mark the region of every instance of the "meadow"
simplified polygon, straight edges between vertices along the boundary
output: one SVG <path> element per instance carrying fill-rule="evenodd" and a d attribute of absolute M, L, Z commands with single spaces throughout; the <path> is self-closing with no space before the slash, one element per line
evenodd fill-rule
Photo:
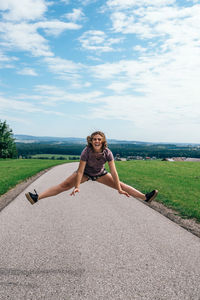
<path fill-rule="evenodd" d="M 80 158 L 80 154 L 79 156 L 77 155 L 68 155 L 52 154 L 38 154 L 34 155 L 31 155 L 30 159 L 31 158 L 36 159 L 53 159 L 64 160 L 62 159 L 69 160 L 78 160 Z"/>
<path fill-rule="evenodd" d="M 158 160 L 154 161 L 134 161 L 116 162 L 117 169 L 121 180 L 145 193 L 146 193 L 154 189 L 158 189 L 159 193 L 156 201 L 163 203 L 167 207 L 174 209 L 184 218 L 194 218 L 200 222 L 200 166 L 198 162 L 168 162 Z"/>
<path fill-rule="evenodd" d="M 45 169 L 47 169 L 56 165 L 70 162 L 72 161 L 64 160 L 52 160 L 30 159 L 7 159 L 5 160 L 1 159 L 0 162 L 0 195 L 6 193 L 9 189 L 13 187 L 19 183 L 32 176 Z"/>
<path fill-rule="evenodd" d="M 200 197 L 199 193 L 200 189 L 200 167 L 198 162 L 168 162 L 157 160 L 153 161 L 117 161 L 116 166 L 121 180 L 145 193 L 150 191 L 153 189 L 158 189 L 159 193 L 156 199 L 159 202 L 170 208 L 174 209 L 184 218 L 194 218 L 200 222 Z M 60 164 L 73 161 L 64 160 L 19 159 L 17 160 L 0 160 L 0 196 L 17 184 L 39 172 L 44 169 Z"/>

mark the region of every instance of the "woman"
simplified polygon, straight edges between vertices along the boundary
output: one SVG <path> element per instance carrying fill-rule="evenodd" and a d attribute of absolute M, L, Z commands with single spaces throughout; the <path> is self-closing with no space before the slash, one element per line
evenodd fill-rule
<path fill-rule="evenodd" d="M 70 195 L 74 197 L 76 193 L 80 192 L 80 184 L 90 180 L 96 181 L 118 190 L 119 193 L 124 195 L 128 197 L 132 196 L 136 198 L 139 198 L 147 202 L 150 202 L 157 196 L 158 192 L 156 189 L 149 193 L 144 194 L 130 186 L 120 181 L 118 175 L 115 165 L 114 158 L 112 152 L 108 149 L 107 144 L 106 138 L 103 132 L 97 131 L 87 137 L 87 141 L 88 145 L 84 149 L 81 154 L 78 170 L 61 183 L 55 186 L 50 188 L 42 193 L 38 195 L 35 190 L 35 194 L 31 193 L 26 193 L 26 197 L 30 202 L 32 204 L 36 203 L 37 201 L 47 197 L 54 196 L 60 193 L 68 190 L 72 188 L 73 189 Z M 104 166 L 107 161 L 111 172 L 109 173 L 105 170 Z"/>

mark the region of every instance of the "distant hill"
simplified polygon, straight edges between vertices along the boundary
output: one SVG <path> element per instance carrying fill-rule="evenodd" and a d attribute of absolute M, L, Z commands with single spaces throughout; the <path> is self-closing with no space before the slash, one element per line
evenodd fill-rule
<path fill-rule="evenodd" d="M 73 143 L 78 144 L 85 144 L 86 142 L 86 138 L 82 138 L 68 137 L 67 138 L 61 137 L 56 137 L 40 136 L 22 135 L 14 135 L 14 136 L 16 143 L 43 143 L 41 142 L 57 144 Z M 108 143 L 113 144 L 144 144 L 144 145 L 148 144 L 152 144 L 154 143 L 135 141 L 118 140 L 112 139 L 108 139 Z"/>
<path fill-rule="evenodd" d="M 43 142 L 56 143 L 78 143 L 80 144 L 85 143 L 85 139 L 81 138 L 67 137 L 69 138 L 57 137 L 38 136 L 24 135 L 14 135 L 14 136 L 16 143 L 22 142 L 23 143 L 39 143 Z"/>
<path fill-rule="evenodd" d="M 65 137 L 58 137 L 40 136 L 22 135 L 24 134 L 18 135 L 14 135 L 14 136 L 16 143 L 39 143 L 60 144 L 86 144 L 86 138 Z M 171 143 L 159 142 L 155 143 L 151 142 L 135 141 L 119 140 L 113 139 L 109 139 L 107 140 L 109 144 L 119 144 L 123 145 L 130 144 L 128 145 L 148 146 L 157 145 L 164 146 L 168 145 L 172 146 L 187 147 L 200 147 L 200 144 L 194 143 Z"/>

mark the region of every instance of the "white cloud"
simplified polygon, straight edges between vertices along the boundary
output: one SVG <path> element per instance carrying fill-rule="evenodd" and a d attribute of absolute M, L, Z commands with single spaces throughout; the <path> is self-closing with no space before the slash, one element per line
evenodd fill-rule
<path fill-rule="evenodd" d="M 94 74 L 97 78 L 106 79 L 113 79 L 114 81 L 115 77 L 116 77 L 121 80 L 122 79 L 126 79 L 126 80 L 130 77 L 132 81 L 134 77 L 135 78 L 137 74 L 144 70 L 144 67 L 142 62 L 138 62 L 137 60 L 123 60 L 114 63 L 110 63 L 100 64 L 90 68 Z"/>
<path fill-rule="evenodd" d="M 83 49 L 94 51 L 104 52 L 108 52 L 115 51 L 115 50 L 112 46 L 112 45 L 117 44 L 121 42 L 122 38 L 110 38 L 102 31 L 94 30 L 91 30 L 84 32 L 82 36 L 78 39 L 81 43 Z"/>
<path fill-rule="evenodd" d="M 83 0 L 85 1 L 81 0 L 78 0 L 81 4 L 85 6 L 89 5 L 98 1 L 99 0 Z"/>
<path fill-rule="evenodd" d="M 50 48 L 46 39 L 37 32 L 36 27 L 34 24 L 22 23 L 15 24 L 11 23 L 1 23 L 0 25 L 0 29 L 1 35 L 4 41 L 4 47 L 11 49 L 25 51 L 32 53 L 33 56 L 53 56 L 53 54 L 50 49 Z"/>
<path fill-rule="evenodd" d="M 28 124 L 29 126 L 31 122 L 29 120 L 25 120 L 24 118 L 13 117 L 8 114 L 0 114 L 0 119 L 3 120 L 10 121 L 14 122 L 21 123 L 27 126 Z"/>
<path fill-rule="evenodd" d="M 14 0 L 6 0 L 0 2 L 0 10 L 4 10 L 3 17 L 5 20 L 14 21 L 31 20 L 35 20 L 42 17 L 46 11 L 47 9 L 47 3 L 43 0 L 20 0 L 20 4 L 18 1 Z"/>
<path fill-rule="evenodd" d="M 155 1 L 149 0 L 139 0 L 141 1 L 135 0 L 108 0 L 107 3 L 106 3 L 109 8 L 116 9 L 120 9 L 118 10 L 124 9 L 128 9 L 136 6 L 137 7 L 154 6 L 158 7 L 167 5 L 175 3 L 175 0 L 153 0 Z"/>
<path fill-rule="evenodd" d="M 26 101 L 22 101 L 9 98 L 1 97 L 0 95 L 0 107 L 1 113 L 5 114 L 6 113 L 17 111 L 21 113 L 27 112 L 32 113 L 39 113 L 46 114 L 61 115 L 59 116 L 65 115 L 61 112 L 58 112 L 45 109 L 38 107 L 38 103 L 35 105 L 31 103 Z"/>
<path fill-rule="evenodd" d="M 58 86 L 42 85 L 39 85 L 35 86 L 34 90 L 40 94 L 37 96 L 41 98 L 39 99 L 43 99 L 44 96 L 51 97 L 55 100 L 53 101 L 63 101 L 63 97 L 65 96 L 65 91 L 63 89 L 56 87 Z"/>
<path fill-rule="evenodd" d="M 192 78 L 194 78 L 192 85 L 194 91 L 197 83 L 196 79 L 199 75 L 200 63 L 199 53 L 200 47 L 200 36 L 199 38 L 200 24 L 198 21 L 200 13 L 200 5 L 196 5 L 188 7 L 168 6 L 171 2 L 163 1 L 160 8 L 153 7 L 161 2 L 157 1 L 153 2 L 152 6 L 149 1 L 125 1 L 115 0 L 106 2 L 115 9 L 111 12 L 111 18 L 113 22 L 113 29 L 124 34 L 137 34 L 143 43 L 146 38 L 150 42 L 152 37 L 156 38 L 153 43 L 149 43 L 145 48 L 139 45 L 133 47 L 133 49 L 140 52 L 140 57 L 136 60 L 122 60 L 116 63 L 111 64 L 109 63 L 96 66 L 93 70 L 95 75 L 99 78 L 106 79 L 112 79 L 114 82 L 107 87 L 116 89 L 117 76 L 121 78 L 121 83 L 125 82 L 135 87 L 137 92 L 147 93 L 147 97 L 150 91 L 156 90 L 156 86 L 149 84 L 154 80 L 165 89 L 167 94 L 167 83 L 168 85 L 168 91 L 173 91 L 172 87 L 176 86 L 180 87 L 178 95 L 182 97 L 181 88 L 184 96 L 184 86 L 191 85 Z M 132 7 L 137 4 L 142 6 L 132 11 Z M 131 8 L 131 9 L 122 11 L 123 8 Z"/>
<path fill-rule="evenodd" d="M 111 19 L 113 26 L 113 30 L 116 32 L 120 32 L 123 34 L 134 34 L 143 39 L 160 38 L 163 43 L 165 39 L 167 40 L 172 37 L 179 37 L 179 41 L 181 36 L 181 40 L 184 41 L 184 35 L 189 36 L 187 29 L 192 33 L 192 37 L 196 34 L 197 39 L 200 26 L 198 20 L 198 16 L 200 13 L 200 5 L 195 5 L 191 7 L 165 6 L 158 8 L 150 5 L 147 7 L 143 6 L 135 9 L 124 10 L 115 10 L 111 11 Z"/>
<path fill-rule="evenodd" d="M 200 128 L 199 122 L 200 114 L 199 105 L 197 105 L 194 113 L 194 105 L 183 104 L 179 100 L 179 104 L 168 99 L 169 94 L 165 95 L 164 93 L 154 97 L 153 95 L 149 97 L 143 96 L 140 97 L 131 95 L 116 95 L 108 97 L 102 97 L 101 100 L 102 104 L 101 107 L 97 106 L 91 109 L 90 119 L 117 119 L 132 122 L 137 132 L 133 134 L 137 139 L 141 140 L 141 139 L 149 141 L 170 141 L 186 141 L 185 135 L 187 132 L 187 141 L 190 139 L 188 134 L 191 130 L 191 141 L 195 136 L 194 131 L 197 132 Z M 139 135 L 136 135 L 138 131 Z"/>
<path fill-rule="evenodd" d="M 114 63 L 101 64 L 96 66 L 91 69 L 95 76 L 103 80 L 113 80 L 112 84 L 108 85 L 108 88 L 117 89 L 117 83 L 123 87 L 123 83 L 128 89 L 128 86 L 137 93 L 145 94 L 147 98 L 152 95 L 158 99 L 159 99 L 159 95 L 165 93 L 166 97 L 171 98 L 171 95 L 174 95 L 174 101 L 188 101 L 187 95 L 190 97 L 192 91 L 193 97 L 192 101 L 198 101 L 198 81 L 200 65 L 200 59 L 195 48 L 189 48 L 175 49 L 173 52 L 154 55 L 144 56 L 139 60 L 125 60 Z M 187 60 L 187 57 L 195 57 L 195 60 Z M 125 89 L 119 87 L 123 90 Z"/>
<path fill-rule="evenodd" d="M 48 65 L 50 71 L 58 75 L 62 76 L 63 79 L 67 78 L 70 79 L 71 77 L 71 80 L 75 78 L 79 78 L 80 77 L 79 72 L 84 66 L 83 65 L 79 63 L 77 64 L 72 61 L 58 57 L 48 57 L 44 58 L 44 60 Z"/>
<path fill-rule="evenodd" d="M 175 108 L 169 105 L 157 105 L 157 102 L 152 99 L 148 102 L 146 97 L 135 97 L 132 95 L 114 95 L 110 97 L 99 97 L 98 101 L 95 105 L 91 106 L 88 114 L 82 114 L 80 117 L 90 120 L 90 124 L 92 124 L 99 129 L 99 124 L 107 124 L 107 122 L 103 122 L 102 119 L 106 119 L 113 124 L 110 129 L 113 135 L 114 132 L 116 138 L 121 138 L 122 140 L 124 135 L 126 135 L 128 139 L 143 140 L 157 142 L 161 141 L 164 142 L 198 142 L 197 133 L 200 129 L 199 119 L 200 115 L 198 107 L 194 108 L 196 109 L 195 114 L 193 114 L 194 107 L 187 105 Z M 118 130 L 121 125 L 125 124 L 120 136 Z M 113 131 L 113 127 L 117 129 L 117 131 Z M 127 124 L 129 133 L 127 132 Z M 107 128 L 103 130 L 109 130 Z"/>
<path fill-rule="evenodd" d="M 11 110 L 15 110 L 20 111 L 18 110 L 25 112 L 37 112 L 41 111 L 37 106 L 36 108 L 33 104 L 23 101 L 19 101 L 7 98 L 1 97 L 0 98 L 0 105 L 1 111 L 5 111 L 7 112 Z"/>
<path fill-rule="evenodd" d="M 34 70 L 30 68 L 25 68 L 20 70 L 16 73 L 22 75 L 34 76 L 38 76 L 37 72 Z"/>
<path fill-rule="evenodd" d="M 72 13 L 68 13 L 64 15 L 66 18 L 73 22 L 76 22 L 81 20 L 84 19 L 85 15 L 82 11 L 81 9 L 77 9 L 75 8 Z"/>
<path fill-rule="evenodd" d="M 51 3 L 44 0 L 23 0 L 19 3 L 15 0 L 0 1 L 0 9 L 2 12 L 2 21 L 0 24 L 0 35 L 2 39 L 1 45 L 3 46 L 5 50 L 17 50 L 29 52 L 34 56 L 54 56 L 50 48 L 48 40 L 40 32 L 41 28 L 46 34 L 57 36 L 65 30 L 76 30 L 81 28 L 81 26 L 71 22 L 63 22 L 55 19 L 55 20 L 46 21 L 44 18 L 44 15 L 48 7 Z"/>
<path fill-rule="evenodd" d="M 41 85 L 39 85 L 35 87 L 35 91 L 39 93 L 42 101 L 45 100 L 45 103 L 60 102 L 78 102 L 91 103 L 95 103 L 98 101 L 99 97 L 103 95 L 103 93 L 99 91 L 95 91 L 84 93 L 70 93 L 66 90 L 55 86 Z M 26 98 L 26 96 L 23 97 Z"/>
<path fill-rule="evenodd" d="M 113 82 L 109 85 L 106 87 L 111 90 L 112 90 L 116 93 L 118 94 L 119 92 L 119 94 L 126 91 L 131 88 L 131 84 L 129 82 L 125 82 L 115 81 Z"/>
<path fill-rule="evenodd" d="M 10 57 L 7 56 L 0 51 L 0 61 L 3 62 L 9 62 L 10 61 Z"/>
<path fill-rule="evenodd" d="M 62 2 L 67 5 L 70 3 L 70 0 L 59 0 Z"/>
<path fill-rule="evenodd" d="M 112 14 L 111 18 L 113 25 L 113 29 L 114 31 L 119 33 L 120 32 L 124 34 L 136 34 L 142 37 L 142 38 L 146 38 L 150 39 L 154 37 L 155 35 L 154 31 L 152 29 L 150 25 L 145 23 L 141 20 L 141 22 L 136 21 L 136 20 L 133 13 L 115 12 L 113 13 Z"/>
<path fill-rule="evenodd" d="M 91 82 L 85 82 L 84 85 L 84 87 L 91 87 L 92 86 Z"/>
<path fill-rule="evenodd" d="M 66 89 L 56 87 L 58 86 L 42 85 L 37 85 L 34 89 L 34 91 L 29 94 L 23 94 L 16 96 L 13 103 L 15 108 L 15 102 L 20 107 L 19 103 L 25 103 L 25 110 L 31 111 L 32 108 L 34 113 L 35 111 L 42 112 L 44 111 L 49 114 L 54 112 L 46 109 L 50 107 L 55 107 L 60 105 L 64 105 L 67 103 L 74 103 L 97 104 L 100 100 L 103 95 L 102 91 L 95 90 L 88 92 L 77 92 L 71 93 Z M 9 105 L 10 101 L 4 102 L 5 106 L 9 111 Z M 54 111 L 58 115 L 63 115 L 63 113 Z M 29 102 L 34 101 L 34 105 Z M 78 116 L 81 112 L 76 112 Z M 0 104 L 0 110 L 1 108 L 1 102 Z M 2 105 L 2 111 L 3 109 L 3 103 Z"/>
<path fill-rule="evenodd" d="M 102 59 L 101 58 L 96 56 L 88 55 L 87 58 L 91 61 L 102 62 Z"/>
<path fill-rule="evenodd" d="M 140 58 L 136 60 L 123 60 L 113 63 L 100 64 L 91 68 L 92 71 L 97 78 L 112 82 L 106 87 L 114 91 L 115 95 L 108 97 L 101 97 L 101 107 L 95 107 L 91 112 L 91 117 L 98 118 L 117 119 L 128 120 L 134 123 L 138 130 L 145 140 L 155 139 L 155 132 L 157 132 L 158 136 L 162 136 L 161 129 L 166 136 L 166 141 L 169 141 L 170 131 L 174 141 L 178 139 L 175 135 L 179 135 L 179 141 L 185 141 L 184 133 L 191 131 L 191 138 L 195 139 L 193 131 L 199 129 L 200 107 L 199 96 L 200 92 L 199 83 L 199 72 L 200 68 L 199 45 L 195 31 L 190 32 L 190 27 L 195 25 L 189 23 L 195 20 L 188 20 L 182 24 L 183 33 L 173 32 L 175 38 L 162 43 L 169 51 L 163 50 L 162 46 L 157 49 L 155 48 L 144 52 Z M 154 137 L 150 135 L 146 136 L 147 124 L 149 132 L 154 132 Z M 178 42 L 176 45 L 175 34 L 180 34 L 180 40 L 177 35 Z M 164 125 L 168 123 L 168 130 Z M 186 38 L 184 43 L 183 34 Z M 165 137 L 161 138 L 164 142 Z M 188 29 L 187 35 L 186 28 Z"/>
<path fill-rule="evenodd" d="M 32 53 L 33 56 L 43 56 L 48 57 L 53 55 L 48 42 L 38 31 L 40 29 L 44 29 L 45 32 L 52 35 L 58 35 L 65 30 L 78 30 L 81 26 L 73 23 L 69 23 L 63 22 L 56 20 L 48 21 L 32 23 L 27 23 L 23 22 L 15 24 L 16 23 L 4 22 L 0 23 L 0 30 L 1 36 L 4 41 L 3 44 L 4 48 L 9 49 L 15 49 Z"/>
<path fill-rule="evenodd" d="M 70 60 L 65 59 L 58 57 L 44 57 L 44 62 L 48 65 L 48 69 L 54 74 L 55 74 L 57 79 L 60 79 L 66 81 L 68 88 L 78 89 L 91 87 L 91 82 L 88 81 L 88 78 L 86 81 L 86 75 L 90 74 L 90 70 L 87 65 L 85 65 L 81 63 L 76 63 Z"/>
<path fill-rule="evenodd" d="M 9 56 L 5 55 L 1 50 L 0 53 L 0 68 L 14 68 L 14 64 L 12 64 L 12 63 L 17 61 L 18 59 L 18 58 L 13 56 Z"/>
<path fill-rule="evenodd" d="M 133 47 L 133 50 L 143 53 L 147 51 L 147 48 L 145 48 L 139 45 L 137 45 Z"/>
<path fill-rule="evenodd" d="M 45 33 L 50 34 L 48 35 L 53 35 L 57 36 L 61 34 L 63 31 L 68 30 L 76 30 L 81 28 L 81 26 L 74 23 L 60 22 L 62 21 L 55 20 L 51 20 L 53 21 L 49 21 L 39 22 L 35 24 L 35 27 L 39 29 L 41 28 L 44 29 Z"/>

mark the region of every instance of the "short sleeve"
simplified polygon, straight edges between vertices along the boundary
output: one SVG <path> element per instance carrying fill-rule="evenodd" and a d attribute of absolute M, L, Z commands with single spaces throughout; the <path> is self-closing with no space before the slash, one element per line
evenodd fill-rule
<path fill-rule="evenodd" d="M 111 151 L 107 148 L 106 151 L 107 149 L 106 153 L 107 151 L 106 155 L 107 153 L 106 157 L 108 162 L 109 162 L 115 159 L 114 158 L 114 157 Z"/>
<path fill-rule="evenodd" d="M 80 158 L 80 160 L 85 161 L 89 160 L 88 159 L 88 149 L 89 148 L 85 147 L 82 152 Z"/>

